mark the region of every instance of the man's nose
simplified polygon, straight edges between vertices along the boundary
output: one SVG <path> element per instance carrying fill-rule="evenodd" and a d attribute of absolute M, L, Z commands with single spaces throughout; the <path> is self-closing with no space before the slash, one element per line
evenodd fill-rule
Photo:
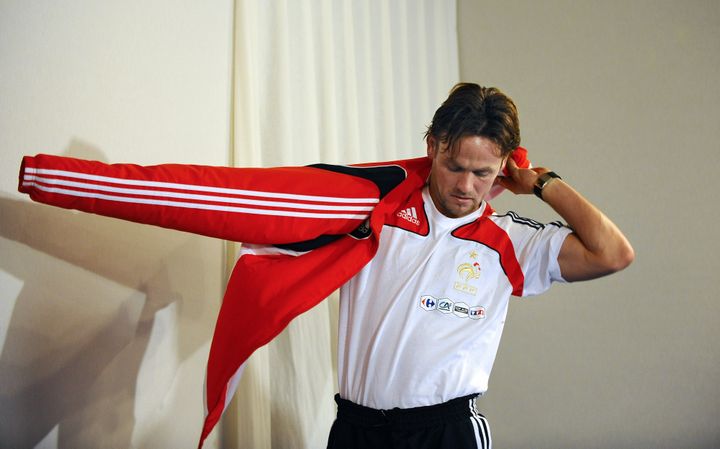
<path fill-rule="evenodd" d="M 473 185 L 474 177 L 472 172 L 466 172 L 460 174 L 457 183 L 457 189 L 465 193 L 470 193 L 473 189 Z"/>

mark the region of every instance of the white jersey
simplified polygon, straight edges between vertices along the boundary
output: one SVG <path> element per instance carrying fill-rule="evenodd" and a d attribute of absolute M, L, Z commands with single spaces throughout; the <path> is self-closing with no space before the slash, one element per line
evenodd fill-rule
<path fill-rule="evenodd" d="M 553 281 L 563 281 L 557 260 L 558 253 L 570 229 L 557 223 L 545 225 L 519 217 L 515 214 L 495 215 L 485 202 L 474 214 L 455 219 L 444 216 L 435 207 L 425 187 L 398 210 L 396 217 L 385 224 L 376 256 L 355 276 L 341 288 L 338 356 L 338 369 L 340 396 L 356 403 L 377 409 L 406 408 L 437 404 L 466 395 L 485 392 L 505 321 L 510 295 L 527 296 L 545 292 Z"/>

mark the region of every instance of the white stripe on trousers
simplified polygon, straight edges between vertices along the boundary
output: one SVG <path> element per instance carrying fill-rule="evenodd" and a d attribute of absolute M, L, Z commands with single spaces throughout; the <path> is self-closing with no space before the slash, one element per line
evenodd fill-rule
<path fill-rule="evenodd" d="M 476 441 L 478 449 L 492 449 L 492 441 L 490 433 L 489 425 L 486 418 L 478 414 L 475 407 L 476 398 L 474 398 L 469 400 L 469 407 L 472 415 L 470 419 L 473 426 Z"/>

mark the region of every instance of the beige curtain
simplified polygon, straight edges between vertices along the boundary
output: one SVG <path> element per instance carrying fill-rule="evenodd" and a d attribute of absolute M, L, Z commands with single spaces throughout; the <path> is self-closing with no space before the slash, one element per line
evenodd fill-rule
<path fill-rule="evenodd" d="M 235 1 L 235 27 L 232 162 L 238 166 L 301 165 L 320 161 L 343 164 L 421 156 L 424 152 L 423 133 L 434 111 L 458 78 L 455 0 L 412 1 L 300 0 L 271 1 L 241 0 Z M 336 295 L 294 321 L 274 342 L 254 354 L 246 368 L 233 405 L 226 413 L 223 429 L 224 448 L 323 448 L 336 410 L 332 397 L 336 389 L 335 357 L 337 302 Z M 233 261 L 237 248 L 228 246 L 228 267 Z"/>

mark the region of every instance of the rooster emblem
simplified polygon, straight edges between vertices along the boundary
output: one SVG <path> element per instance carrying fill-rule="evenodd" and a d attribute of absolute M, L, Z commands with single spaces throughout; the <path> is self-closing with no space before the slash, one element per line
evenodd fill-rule
<path fill-rule="evenodd" d="M 480 266 L 478 262 L 474 262 L 473 264 L 468 263 L 464 263 L 458 266 L 457 270 L 459 275 L 462 277 L 464 276 L 466 282 L 472 279 L 478 279 L 480 276 Z"/>

